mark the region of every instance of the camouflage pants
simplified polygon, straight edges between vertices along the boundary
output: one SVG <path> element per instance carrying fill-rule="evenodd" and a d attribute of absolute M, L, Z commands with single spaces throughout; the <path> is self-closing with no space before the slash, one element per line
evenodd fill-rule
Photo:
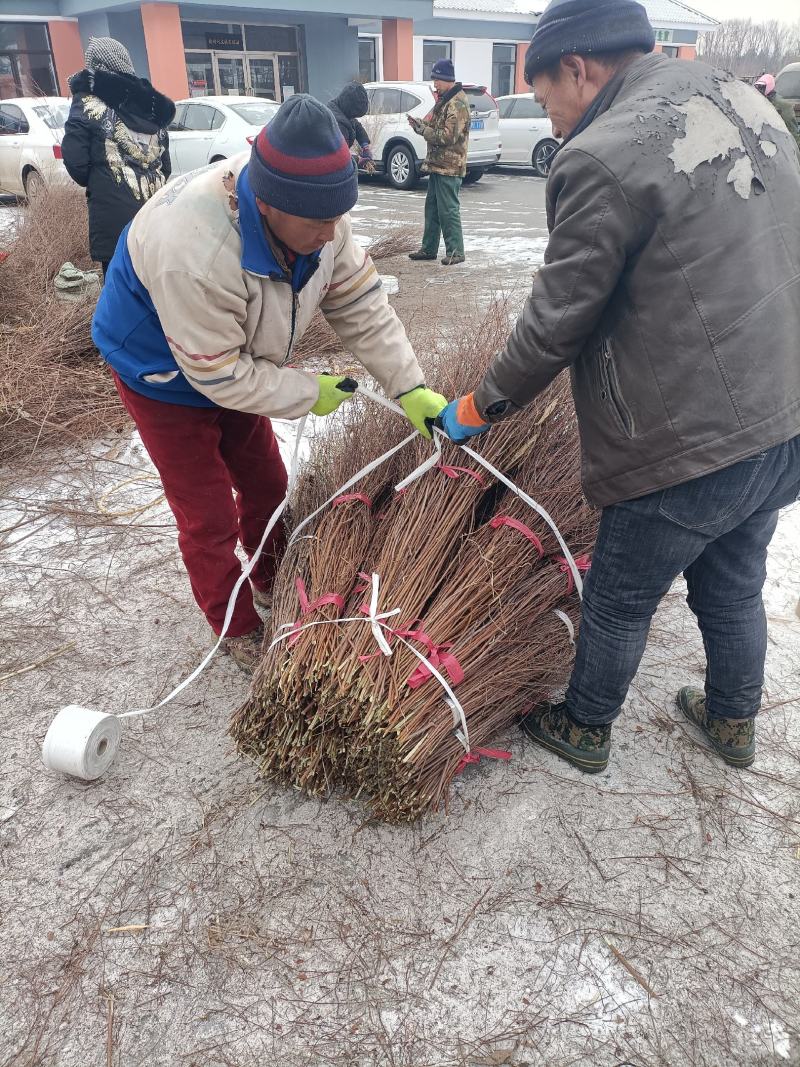
<path fill-rule="evenodd" d="M 460 214 L 459 194 L 462 178 L 430 174 L 425 206 L 425 227 L 421 248 L 427 255 L 437 256 L 441 237 L 444 236 L 446 254 L 464 254 L 464 245 Z"/>
<path fill-rule="evenodd" d="M 706 704 L 710 717 L 752 718 L 760 708 L 767 643 L 767 626 L 762 596 L 766 573 L 767 548 L 776 528 L 779 509 L 796 501 L 800 492 L 800 436 L 735 464 L 668 489 L 604 508 L 585 590 L 576 661 L 566 698 L 570 713 L 580 722 L 595 726 L 610 723 L 618 716 L 642 657 L 653 614 L 676 577 L 683 573 L 688 587 L 687 603 L 698 622 L 706 654 Z"/>

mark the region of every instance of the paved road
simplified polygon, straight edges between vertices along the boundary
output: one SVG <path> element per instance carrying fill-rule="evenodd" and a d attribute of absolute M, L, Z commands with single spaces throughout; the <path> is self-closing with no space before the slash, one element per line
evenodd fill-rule
<path fill-rule="evenodd" d="M 544 200 L 545 182 L 528 171 L 507 168 L 487 173 L 478 183 L 461 187 L 462 217 L 467 261 L 463 267 L 445 268 L 437 264 L 418 264 L 414 269 L 431 283 L 444 282 L 446 276 L 461 283 L 486 285 L 492 288 L 527 286 L 532 273 L 541 262 L 547 239 Z M 426 183 L 410 192 L 396 191 L 378 180 L 362 181 L 360 199 L 353 213 L 356 231 L 371 238 L 397 223 L 416 223 L 422 233 Z"/>

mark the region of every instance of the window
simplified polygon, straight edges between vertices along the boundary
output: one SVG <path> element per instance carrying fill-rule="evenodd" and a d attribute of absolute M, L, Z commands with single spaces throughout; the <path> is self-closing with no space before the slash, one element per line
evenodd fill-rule
<path fill-rule="evenodd" d="M 401 91 L 400 111 L 404 113 L 408 113 L 421 104 L 423 100 L 411 93 L 406 91 Z"/>
<path fill-rule="evenodd" d="M 15 105 L 7 104 L 2 104 L 0 107 L 0 135 L 6 135 L 25 134 L 29 132 L 29 125 L 22 110 Z"/>
<path fill-rule="evenodd" d="M 194 53 L 186 52 L 186 66 L 190 97 L 199 97 L 214 95 L 215 91 L 215 80 L 211 53 Z"/>
<path fill-rule="evenodd" d="M 263 127 L 270 121 L 278 109 L 278 104 L 272 104 L 268 101 L 255 101 L 251 103 L 229 104 L 230 110 L 250 125 Z"/>
<path fill-rule="evenodd" d="M 500 44 L 494 43 L 492 53 L 492 94 L 496 97 L 513 93 L 516 86 L 516 46 L 512 44 Z"/>
<path fill-rule="evenodd" d="M 52 130 L 63 130 L 69 113 L 69 104 L 61 105 L 40 105 L 33 108 L 36 115 Z"/>
<path fill-rule="evenodd" d="M 510 117 L 514 108 L 516 101 L 515 97 L 507 97 L 498 101 L 499 109 L 499 116 L 501 119 Z"/>
<path fill-rule="evenodd" d="M 429 80 L 432 76 L 432 68 L 435 62 L 440 59 L 452 59 L 452 41 L 443 41 L 423 40 L 423 67 L 422 76 L 423 80 Z"/>
<path fill-rule="evenodd" d="M 547 117 L 545 110 L 532 96 L 518 97 L 516 103 L 513 114 L 513 119 L 542 119 Z"/>
<path fill-rule="evenodd" d="M 374 82 L 377 78 L 376 47 L 376 42 L 374 37 L 361 37 L 358 39 L 359 59 L 359 78 L 361 82 Z"/>
<path fill-rule="evenodd" d="M 24 96 L 58 96 L 59 90 L 52 58 L 49 36 L 46 24 L 33 22 L 27 23 L 0 22 L 0 99 Z"/>
<path fill-rule="evenodd" d="M 168 128 L 170 132 L 178 132 L 185 129 L 184 122 L 186 111 L 188 105 L 184 104 L 179 104 L 176 108 L 175 116 L 172 122 Z"/>
<path fill-rule="evenodd" d="M 193 131 L 204 132 L 219 128 L 225 120 L 220 111 L 213 107 L 197 103 L 193 103 L 186 106 L 186 114 L 182 124 L 184 129 Z"/>
<path fill-rule="evenodd" d="M 661 53 L 670 58 L 678 58 L 679 50 L 677 46 L 665 45 L 661 45 Z"/>
<path fill-rule="evenodd" d="M 244 25 L 246 50 L 265 52 L 286 52 L 293 53 L 297 51 L 297 38 L 295 26 L 256 25 Z"/>
<path fill-rule="evenodd" d="M 493 112 L 497 112 L 497 105 L 494 99 L 481 87 L 466 87 L 464 91 L 469 103 L 470 109 L 473 115 L 489 115 Z"/>
<path fill-rule="evenodd" d="M 402 113 L 402 98 L 403 94 L 400 89 L 394 88 L 384 87 L 373 90 L 371 94 L 370 107 L 370 114 L 375 115 L 390 115 Z"/>

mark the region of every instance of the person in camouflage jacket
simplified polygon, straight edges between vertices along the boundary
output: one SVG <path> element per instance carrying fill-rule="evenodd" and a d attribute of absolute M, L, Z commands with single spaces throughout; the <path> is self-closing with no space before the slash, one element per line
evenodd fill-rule
<path fill-rule="evenodd" d="M 430 175 L 425 207 L 425 228 L 421 248 L 409 257 L 415 260 L 434 260 L 437 256 L 441 236 L 444 235 L 446 255 L 442 262 L 445 266 L 464 262 L 464 245 L 460 214 L 459 193 L 462 180 L 465 176 L 471 115 L 468 101 L 460 82 L 456 82 L 453 64 L 451 60 L 439 60 L 433 65 L 432 76 L 437 95 L 437 103 L 424 120 L 409 116 L 409 124 L 427 141 L 427 154 L 422 170 Z"/>

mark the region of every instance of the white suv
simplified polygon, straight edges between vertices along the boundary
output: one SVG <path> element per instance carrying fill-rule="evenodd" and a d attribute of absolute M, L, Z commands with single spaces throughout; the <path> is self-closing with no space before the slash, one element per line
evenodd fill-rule
<path fill-rule="evenodd" d="M 421 165 L 427 153 L 427 143 L 408 123 L 408 114 L 423 119 L 435 106 L 435 97 L 429 82 L 369 82 L 365 86 L 370 102 L 369 113 L 360 120 L 370 136 L 376 171 L 385 175 L 392 186 L 401 189 L 410 189 L 419 182 Z M 476 181 L 500 159 L 501 150 L 497 104 L 484 87 L 464 84 L 463 89 L 469 101 L 472 118 L 468 150 L 466 182 Z"/>

